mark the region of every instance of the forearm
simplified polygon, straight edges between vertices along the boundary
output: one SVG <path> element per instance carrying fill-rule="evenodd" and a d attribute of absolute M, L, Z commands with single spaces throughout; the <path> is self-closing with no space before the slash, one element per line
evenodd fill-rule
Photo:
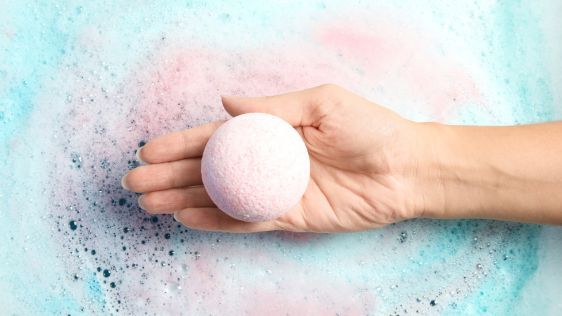
<path fill-rule="evenodd" d="M 429 137 L 429 145 L 425 147 L 427 162 L 419 164 L 426 169 L 420 171 L 422 198 L 422 216 L 434 218 L 485 218 L 539 223 L 562 224 L 562 121 L 552 123 L 499 127 L 453 126 L 430 123 L 419 123 L 420 133 Z"/>

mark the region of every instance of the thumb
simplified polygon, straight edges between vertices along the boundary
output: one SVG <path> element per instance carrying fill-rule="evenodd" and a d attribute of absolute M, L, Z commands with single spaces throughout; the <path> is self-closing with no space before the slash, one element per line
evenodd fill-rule
<path fill-rule="evenodd" d="M 322 116 L 322 109 L 325 105 L 321 100 L 329 100 L 331 95 L 333 95 L 333 85 L 324 85 L 321 86 L 274 96 L 254 97 L 221 96 L 222 102 L 225 109 L 230 115 L 235 116 L 246 113 L 255 112 L 268 113 L 279 117 L 283 119 L 293 126 L 309 126 L 318 122 Z"/>

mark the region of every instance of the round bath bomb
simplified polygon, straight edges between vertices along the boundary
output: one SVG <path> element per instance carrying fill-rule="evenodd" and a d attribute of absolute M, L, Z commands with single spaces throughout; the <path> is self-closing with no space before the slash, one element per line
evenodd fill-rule
<path fill-rule="evenodd" d="M 277 116 L 261 113 L 247 113 L 230 119 L 218 128 L 210 138 L 204 150 L 202 161 L 202 177 L 204 186 L 210 197 L 217 207 L 234 218 L 249 222 L 267 221 L 278 217 L 298 203 L 305 191 L 309 180 L 310 170 L 310 162 L 306 147 L 298 132 L 289 124 Z"/>

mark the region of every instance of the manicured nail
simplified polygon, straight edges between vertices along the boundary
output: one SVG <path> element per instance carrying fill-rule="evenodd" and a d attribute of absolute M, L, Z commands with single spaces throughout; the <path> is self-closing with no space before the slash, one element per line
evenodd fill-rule
<path fill-rule="evenodd" d="M 126 178 L 128 174 L 127 174 L 123 176 L 121 180 L 121 186 L 125 189 L 129 191 L 130 191 L 130 189 L 126 184 Z"/>
<path fill-rule="evenodd" d="M 135 155 L 137 160 L 141 162 L 142 163 L 146 163 L 141 159 L 140 154 L 143 147 L 139 147 L 141 148 L 138 148 Z"/>
<path fill-rule="evenodd" d="M 141 195 L 138 197 L 138 201 L 137 201 L 140 208 L 144 210 L 146 210 L 144 206 L 143 205 L 143 201 L 142 203 L 144 196 L 145 195 Z"/>

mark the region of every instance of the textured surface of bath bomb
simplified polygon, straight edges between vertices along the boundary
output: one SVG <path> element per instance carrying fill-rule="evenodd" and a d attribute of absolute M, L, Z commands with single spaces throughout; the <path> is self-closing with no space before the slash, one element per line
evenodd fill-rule
<path fill-rule="evenodd" d="M 310 162 L 306 147 L 298 132 L 289 124 L 277 116 L 261 113 L 247 113 L 230 119 L 218 128 L 208 141 L 202 157 L 202 175 L 203 183 L 209 195 L 218 208 L 234 218 L 250 222 L 265 221 L 276 218 L 297 204 L 305 191 L 309 180 Z"/>

